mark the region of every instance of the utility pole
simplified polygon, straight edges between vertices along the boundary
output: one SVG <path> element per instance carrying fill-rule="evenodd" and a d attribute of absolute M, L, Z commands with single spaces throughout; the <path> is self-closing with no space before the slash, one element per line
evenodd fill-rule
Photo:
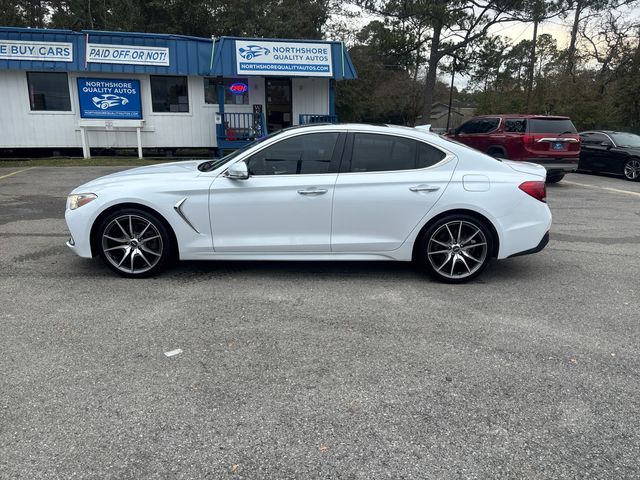
<path fill-rule="evenodd" d="M 452 70 L 450 90 L 448 109 L 447 120 L 446 130 L 448 133 L 450 126 L 452 106 L 453 94 L 454 84 L 454 80 L 456 68 L 456 61 L 454 57 L 452 64 Z"/>

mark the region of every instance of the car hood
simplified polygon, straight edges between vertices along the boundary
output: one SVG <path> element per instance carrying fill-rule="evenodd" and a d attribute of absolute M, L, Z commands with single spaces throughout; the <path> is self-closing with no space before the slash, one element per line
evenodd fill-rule
<path fill-rule="evenodd" d="M 543 166 L 529 162 L 517 161 L 502 160 L 503 163 L 508 166 L 514 170 L 519 172 L 538 176 L 542 178 L 546 178 L 546 170 Z"/>
<path fill-rule="evenodd" d="M 191 160 L 189 161 L 183 161 L 146 166 L 129 169 L 104 176 L 91 181 L 80 186 L 74 190 L 74 193 L 88 192 L 109 186 L 135 180 L 139 180 L 146 176 L 153 178 L 157 175 L 169 175 L 173 176 L 183 174 L 193 174 L 198 173 L 197 166 L 204 160 Z"/>

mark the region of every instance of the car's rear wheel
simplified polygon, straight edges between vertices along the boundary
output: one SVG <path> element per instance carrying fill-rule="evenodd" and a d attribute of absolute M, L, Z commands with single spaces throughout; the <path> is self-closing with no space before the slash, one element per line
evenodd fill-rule
<path fill-rule="evenodd" d="M 429 227 L 421 238 L 418 261 L 433 278 L 446 283 L 463 283 L 471 280 L 479 275 L 486 267 L 490 260 L 493 249 L 493 236 L 485 224 L 481 221 L 469 215 L 457 214 L 442 218 Z"/>
<path fill-rule="evenodd" d="M 640 159 L 636 158 L 631 158 L 625 162 L 624 168 L 623 172 L 626 179 L 633 181 L 637 181 L 640 180 Z"/>
<path fill-rule="evenodd" d="M 99 237 L 98 242 L 100 255 L 107 266 L 122 276 L 133 278 L 150 276 L 156 273 L 166 266 L 171 256 L 172 250 L 171 237 L 162 221 L 150 213 L 142 210 L 134 209 L 125 209 L 115 212 L 105 218 L 101 224 L 98 233 Z"/>
<path fill-rule="evenodd" d="M 558 174 L 548 174 L 546 179 L 546 183 L 557 183 L 561 181 L 564 177 L 565 175 L 564 173 L 560 173 Z"/>

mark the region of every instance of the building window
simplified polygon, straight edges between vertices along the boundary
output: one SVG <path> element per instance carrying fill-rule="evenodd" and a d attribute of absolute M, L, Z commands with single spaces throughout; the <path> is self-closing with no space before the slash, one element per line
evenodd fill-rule
<path fill-rule="evenodd" d="M 247 78 L 223 78 L 223 84 L 225 95 L 224 101 L 225 105 L 249 105 L 249 86 Z M 204 88 L 205 104 L 218 104 L 217 85 L 217 78 L 204 78 Z"/>
<path fill-rule="evenodd" d="M 151 87 L 152 107 L 153 112 L 189 112 L 189 103 L 187 77 L 179 76 L 150 76 Z"/>
<path fill-rule="evenodd" d="M 27 80 L 29 93 L 30 105 L 32 111 L 71 111 L 70 95 L 67 74 L 63 72 L 27 72 Z"/>

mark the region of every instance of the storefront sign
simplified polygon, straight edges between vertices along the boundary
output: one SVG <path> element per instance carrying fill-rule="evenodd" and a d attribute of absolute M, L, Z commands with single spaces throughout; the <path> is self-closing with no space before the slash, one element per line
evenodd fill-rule
<path fill-rule="evenodd" d="M 248 90 L 248 85 L 245 83 L 239 82 L 238 82 L 231 84 L 229 87 L 230 92 L 234 94 L 239 95 L 246 93 Z"/>
<path fill-rule="evenodd" d="M 105 119 L 138 120 L 143 119 L 142 114 L 140 94 L 140 85 L 138 80 L 131 79 L 77 78 L 81 118 Z"/>
<path fill-rule="evenodd" d="M 275 75 L 298 76 L 317 76 L 328 77 L 332 76 L 332 66 L 331 45 L 320 43 L 294 43 L 253 40 L 247 41 L 235 40 L 237 71 L 237 75 Z"/>
<path fill-rule="evenodd" d="M 73 43 L 53 42 L 17 41 L 9 40 L 0 40 L 0 59 L 11 60 L 53 61 L 69 62 L 73 61 Z"/>
<path fill-rule="evenodd" d="M 123 45 L 112 45 L 87 43 L 87 63 L 104 63 L 127 64 L 141 65 L 170 66 L 169 49 L 162 47 L 154 47 Z"/>

